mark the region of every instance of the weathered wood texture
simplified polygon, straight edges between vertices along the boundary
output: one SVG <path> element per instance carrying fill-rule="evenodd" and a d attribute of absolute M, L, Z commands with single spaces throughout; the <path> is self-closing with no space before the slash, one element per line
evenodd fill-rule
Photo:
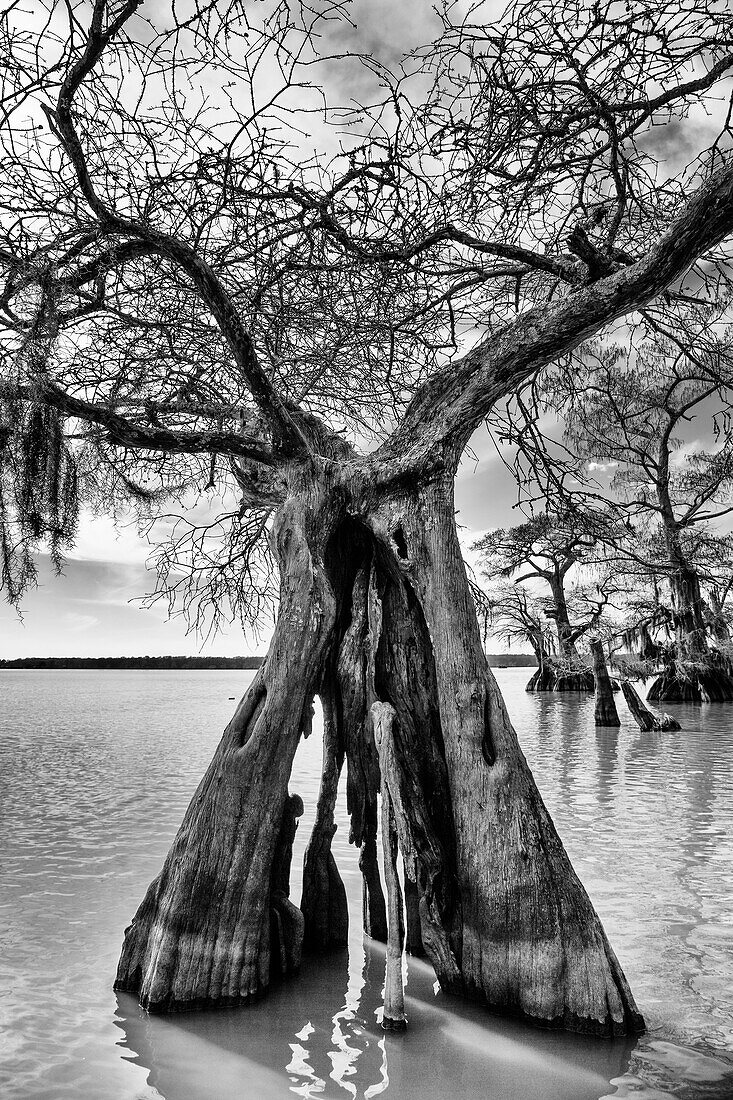
<path fill-rule="evenodd" d="M 335 617 L 335 600 L 322 564 L 324 543 L 328 536 L 328 515 L 319 499 L 307 495 L 291 500 L 279 514 L 273 540 L 282 569 L 280 613 L 268 656 L 236 712 L 189 807 L 159 876 L 154 880 L 126 933 L 115 984 L 116 988 L 137 993 L 142 1006 L 155 1012 L 244 1003 L 261 993 L 270 979 L 270 876 L 284 810 L 291 767 L 301 730 L 320 676 Z M 315 529 L 308 512 L 315 508 L 321 524 Z"/>
<path fill-rule="evenodd" d="M 324 690 L 321 694 L 324 724 L 322 773 L 314 824 L 305 856 L 301 908 L 304 920 L 304 947 L 311 951 L 323 951 L 348 944 L 348 909 L 346 891 L 331 850 L 332 840 L 337 827 L 333 821 L 344 754 L 340 741 L 337 705 L 332 692 Z"/>
<path fill-rule="evenodd" d="M 371 568 L 371 547 L 364 546 L 364 535 L 347 524 L 340 538 L 335 540 L 334 550 L 342 563 L 351 558 L 355 568 L 343 574 L 349 585 L 348 620 L 338 651 L 336 674 L 336 688 L 340 702 L 347 767 L 347 810 L 350 816 L 350 841 L 360 847 L 359 867 L 362 873 L 363 927 L 366 934 L 382 942 L 387 942 L 387 914 L 380 876 L 377 851 L 377 798 L 380 782 L 378 759 L 369 710 L 375 700 L 374 677 L 374 657 L 375 643 L 371 637 L 367 603 Z"/>
<path fill-rule="evenodd" d="M 596 694 L 594 718 L 596 726 L 620 726 L 620 720 L 614 699 L 612 682 L 609 675 L 602 644 L 599 640 L 592 640 L 590 645 L 593 661 Z"/>
<path fill-rule="evenodd" d="M 420 600 L 432 643 L 439 709 L 455 835 L 455 871 L 460 901 L 461 942 L 456 974 L 443 975 L 441 959 L 425 944 L 441 983 L 482 1000 L 492 1008 L 549 1025 L 607 1035 L 640 1031 L 644 1025 L 624 976 L 583 887 L 576 876 L 538 792 L 485 659 L 456 533 L 451 482 L 436 479 L 434 483 L 394 507 L 384 526 L 403 532 L 404 550 L 398 564 Z"/>
<path fill-rule="evenodd" d="M 359 867 L 362 874 L 362 908 L 363 928 L 366 935 L 383 943 L 387 943 L 387 919 L 386 906 L 380 876 L 377 847 L 377 820 L 376 805 L 370 806 L 365 819 L 365 828 L 359 856 Z"/>
<path fill-rule="evenodd" d="M 671 660 L 651 685 L 647 697 L 650 702 L 724 702 L 733 700 L 733 678 L 723 663 L 716 664 L 712 656 L 708 654 L 704 661 L 700 660 L 693 664 Z"/>
<path fill-rule="evenodd" d="M 636 722 L 643 731 L 658 730 L 658 731 L 677 730 L 681 728 L 679 722 L 671 716 L 665 713 L 658 715 L 645 706 L 632 684 L 624 679 L 621 684 L 625 700 Z"/>
<path fill-rule="evenodd" d="M 395 715 L 394 708 L 388 703 L 375 702 L 371 709 L 375 739 L 379 755 L 381 774 L 381 816 L 385 879 L 387 891 L 388 934 L 386 956 L 384 996 L 382 1027 L 386 1030 L 401 1031 L 406 1029 L 402 967 L 404 943 L 403 902 L 397 867 L 398 845 L 395 817 L 390 791 L 389 779 L 395 766 L 395 757 L 390 748 L 391 730 Z"/>
<path fill-rule="evenodd" d="M 282 604 L 269 655 L 233 720 L 195 797 L 163 869 L 126 933 L 117 986 L 138 992 L 144 1006 L 159 1010 L 241 1003 L 263 991 L 273 975 L 297 967 L 300 919 L 309 944 L 321 950 L 345 937 L 343 895 L 330 848 L 341 755 L 346 761 L 351 838 L 360 848 L 365 887 L 365 925 L 388 941 L 392 963 L 387 1019 L 401 1020 L 395 962 L 403 947 L 402 901 L 395 886 L 397 843 L 414 893 L 408 897 L 411 943 L 423 945 L 444 990 L 477 998 L 493 1009 L 540 1023 L 606 1035 L 636 1032 L 644 1026 L 618 963 L 542 803 L 484 656 L 454 521 L 451 477 L 376 499 L 367 483 L 354 483 L 348 514 L 348 493 L 319 496 L 317 478 L 279 512 L 275 539 L 283 569 Z M 322 781 L 307 867 L 303 920 L 288 900 L 283 872 L 296 817 L 286 790 L 299 735 L 309 725 L 314 692 L 324 699 L 325 733 Z M 385 870 L 389 905 L 385 907 L 376 855 L 376 806 L 380 782 L 388 812 Z M 391 715 L 380 769 L 370 711 L 376 707 Z"/>
<path fill-rule="evenodd" d="M 272 863 L 270 882 L 270 974 L 283 977 L 298 970 L 301 963 L 304 929 L 303 913 L 289 900 L 293 843 L 297 829 L 297 819 L 302 816 L 304 809 L 303 802 L 299 795 L 292 794 L 286 800 Z"/>

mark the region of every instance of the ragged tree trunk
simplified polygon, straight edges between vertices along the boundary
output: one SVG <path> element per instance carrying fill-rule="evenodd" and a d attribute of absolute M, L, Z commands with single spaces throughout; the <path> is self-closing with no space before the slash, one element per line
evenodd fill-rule
<path fill-rule="evenodd" d="M 721 659 L 715 654 L 709 653 L 703 658 L 698 658 L 694 661 L 680 658 L 675 651 L 665 662 L 663 670 L 651 685 L 647 697 L 650 702 L 724 702 L 733 700 L 733 678 L 728 670 L 727 662 Z"/>
<path fill-rule="evenodd" d="M 114 987 L 138 994 L 142 1006 L 155 1012 L 244 1003 L 259 995 L 270 981 L 271 874 L 284 811 L 292 762 L 303 723 L 308 717 L 335 619 L 335 600 L 322 562 L 331 513 L 316 493 L 305 493 L 282 507 L 273 536 L 282 574 L 280 611 L 269 653 L 228 727 L 190 805 L 160 874 L 153 882 L 126 933 Z M 320 526 L 311 523 L 314 510 L 319 516 Z"/>
<path fill-rule="evenodd" d="M 593 659 L 596 695 L 595 704 L 595 726 L 621 726 L 613 694 L 613 686 L 609 675 L 602 644 L 599 640 L 592 640 L 590 646 Z"/>
<path fill-rule="evenodd" d="M 379 768 L 369 712 L 376 697 L 374 691 L 374 657 L 375 643 L 371 637 L 367 603 L 373 552 L 362 529 L 346 522 L 334 542 L 332 557 L 332 573 L 345 592 L 344 607 L 348 612 L 343 623 L 337 653 L 334 692 L 342 724 L 342 734 L 347 763 L 347 810 L 350 816 L 350 842 L 360 847 L 359 867 L 362 873 L 363 928 L 366 936 L 387 943 L 387 913 L 380 877 L 377 847 L 377 798 L 380 782 Z"/>
<path fill-rule="evenodd" d="M 297 965 L 297 916 L 287 903 L 283 874 L 297 806 L 287 801 L 290 770 L 301 729 L 309 725 L 313 694 L 320 693 L 326 718 L 323 774 L 304 896 L 307 934 L 314 947 L 326 947 L 341 930 L 339 881 L 329 848 L 341 752 L 346 762 L 351 839 L 361 850 L 368 921 L 387 937 L 386 915 L 376 858 L 376 796 L 385 781 L 406 876 L 416 892 L 408 901 L 413 926 L 444 990 L 478 999 L 494 1010 L 536 1022 L 606 1035 L 637 1032 L 644 1026 L 618 963 L 544 807 L 488 667 L 456 534 L 450 476 L 376 495 L 368 481 L 342 476 L 335 488 L 323 470 L 294 494 L 278 515 L 275 541 L 283 572 L 280 614 L 267 658 L 228 729 L 165 862 L 126 934 L 116 985 L 138 993 L 144 1006 L 158 1010 L 242 1003 L 265 989 L 271 976 Z M 390 767 L 381 779 L 370 711 L 377 705 L 390 707 Z M 328 919 L 319 927 L 318 906 Z"/>
<path fill-rule="evenodd" d="M 451 483 L 440 480 L 394 504 L 382 519 L 382 529 L 391 532 L 396 564 L 416 596 L 429 633 L 453 827 L 449 848 L 443 848 L 440 875 L 454 877 L 459 900 L 442 922 L 441 895 L 434 890 L 431 935 L 423 934 L 426 949 L 443 987 L 480 999 L 492 1009 L 548 1025 L 608 1035 L 640 1031 L 644 1027 L 625 978 L 584 889 L 575 874 L 534 783 L 484 655 L 456 533 Z M 414 818 L 415 802 L 393 800 L 401 846 L 406 832 L 419 869 L 423 861 L 422 838 L 401 816 L 401 809 Z M 395 744 L 399 747 L 400 715 L 395 720 Z"/>

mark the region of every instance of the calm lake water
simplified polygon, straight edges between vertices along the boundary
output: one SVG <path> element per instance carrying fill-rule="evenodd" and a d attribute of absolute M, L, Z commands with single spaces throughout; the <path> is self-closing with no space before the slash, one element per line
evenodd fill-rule
<path fill-rule="evenodd" d="M 211 753 L 251 674 L 231 671 L 0 671 L 0 1095 L 6 1098 L 120 1100 L 260 1100 L 294 1097 L 472 1100 L 595 1100 L 611 1097 L 731 1098 L 733 1085 L 733 706 L 670 707 L 683 723 L 683 732 L 641 734 L 626 714 L 620 731 L 594 729 L 591 699 L 526 695 L 527 669 L 497 670 L 522 745 L 570 855 L 599 912 L 648 1023 L 649 1033 L 637 1042 L 601 1042 L 510 1024 L 435 991 L 429 965 L 409 959 L 406 994 L 409 1029 L 405 1035 L 385 1035 L 379 1026 L 384 957 L 382 947 L 361 944 L 360 879 L 342 802 L 334 851 L 351 900 L 350 950 L 306 963 L 301 973 L 254 1008 L 149 1019 L 131 998 L 111 991 L 123 930 L 160 864 Z M 293 897 L 299 899 L 299 871 L 317 793 L 321 749 L 317 732 L 299 750 L 292 787 L 307 803 L 297 839 Z"/>

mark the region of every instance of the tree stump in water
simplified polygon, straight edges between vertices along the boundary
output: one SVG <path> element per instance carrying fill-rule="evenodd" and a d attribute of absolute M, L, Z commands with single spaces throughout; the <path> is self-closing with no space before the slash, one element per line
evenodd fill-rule
<path fill-rule="evenodd" d="M 681 669 L 676 661 L 671 661 L 653 683 L 648 694 L 648 700 L 655 702 L 669 701 L 674 702 L 724 702 L 733 700 L 733 679 L 726 669 L 711 662 L 708 667 L 695 667 L 688 671 Z"/>
<path fill-rule="evenodd" d="M 681 727 L 678 721 L 671 716 L 665 713 L 658 715 L 645 706 L 632 684 L 624 680 L 621 685 L 625 699 L 633 716 L 642 731 L 648 731 L 653 730 L 660 731 L 679 730 Z"/>
<path fill-rule="evenodd" d="M 525 689 L 528 692 L 583 692 L 592 693 L 595 689 L 595 681 L 593 673 L 590 669 L 582 669 L 565 671 L 552 664 L 545 664 L 533 674 Z"/>
<path fill-rule="evenodd" d="M 613 694 L 613 686 L 608 671 L 601 641 L 594 640 L 590 644 L 593 661 L 596 693 L 595 710 L 595 726 L 621 726 Z"/>

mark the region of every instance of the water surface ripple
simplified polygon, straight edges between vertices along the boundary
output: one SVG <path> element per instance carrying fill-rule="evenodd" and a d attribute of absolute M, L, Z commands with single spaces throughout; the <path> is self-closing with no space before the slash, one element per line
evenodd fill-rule
<path fill-rule="evenodd" d="M 250 674 L 232 671 L 1 671 L 0 732 L 0 1095 L 15 1100 L 58 1100 L 88 1096 L 98 1100 L 263 1100 L 292 1097 L 416 1098 L 587 1100 L 626 1097 L 724 1100 L 733 1090 L 733 706 L 670 707 L 683 724 L 682 732 L 643 734 L 627 719 L 620 730 L 594 728 L 592 699 L 526 695 L 527 670 L 513 669 L 497 673 L 526 755 L 570 855 L 600 914 L 650 1028 L 639 1042 L 603 1042 L 536 1030 L 501 1020 L 435 991 L 433 973 L 424 961 L 408 960 L 406 999 L 410 1028 L 405 1036 L 385 1035 L 379 1026 L 384 959 L 381 946 L 361 943 L 358 867 L 341 798 L 334 851 L 351 900 L 350 949 L 306 962 L 300 974 L 252 1008 L 165 1018 L 147 1018 L 133 999 L 110 990 L 123 930 L 158 869 L 198 780 Z M 299 748 L 291 789 L 302 795 L 307 807 L 297 836 L 294 898 L 318 789 L 320 748 L 317 732 Z"/>

